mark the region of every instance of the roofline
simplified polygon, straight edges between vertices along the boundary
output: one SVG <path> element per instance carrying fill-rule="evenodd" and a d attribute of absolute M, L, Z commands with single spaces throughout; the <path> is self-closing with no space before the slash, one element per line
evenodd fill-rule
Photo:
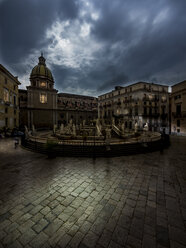
<path fill-rule="evenodd" d="M 115 86 L 117 87 L 121 87 L 121 89 L 122 89 L 132 86 L 139 84 L 148 84 L 160 86 L 167 87 L 167 88 L 170 86 L 166 85 L 153 83 L 145 82 L 140 81 L 140 82 L 133 83 L 126 86 Z M 115 90 L 112 90 L 108 92 L 98 96 L 99 97 L 103 96 L 112 92 L 116 91 L 118 90 L 113 89 Z"/>
<path fill-rule="evenodd" d="M 97 100 L 97 97 L 84 95 L 73 94 L 69 93 L 58 93 L 58 96 L 69 96 L 70 98 L 70 96 L 74 97 L 72 96 L 77 97 L 90 98 L 94 98 L 95 99 L 96 98 Z"/>
<path fill-rule="evenodd" d="M 1 63 L 0 66 L 0 70 L 7 74 L 8 74 L 9 77 L 13 80 L 15 80 L 13 81 L 19 85 L 21 85 L 21 84 L 16 77 L 11 74 Z"/>
<path fill-rule="evenodd" d="M 27 90 L 25 89 L 18 89 L 18 91 L 23 92 L 27 92 Z"/>
<path fill-rule="evenodd" d="M 180 84 L 186 83 L 186 80 L 182 81 L 171 86 L 171 87 L 178 86 Z"/>

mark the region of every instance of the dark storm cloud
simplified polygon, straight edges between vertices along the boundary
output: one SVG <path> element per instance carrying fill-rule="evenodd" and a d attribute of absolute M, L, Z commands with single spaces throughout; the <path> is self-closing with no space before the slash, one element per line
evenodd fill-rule
<path fill-rule="evenodd" d="M 72 19 L 76 17 L 78 12 L 78 6 L 74 0 L 35 0 L 5 0 L 0 3 L 0 37 L 1 53 L 2 59 L 5 63 L 10 64 L 19 61 L 37 48 L 42 49 L 45 44 L 44 35 L 47 28 L 58 18 L 63 20 L 66 19 Z"/>
<path fill-rule="evenodd" d="M 74 45 L 79 38 L 78 34 L 84 22 L 90 25 L 90 32 L 89 37 L 91 41 L 88 45 L 89 50 L 93 49 L 95 43 L 100 45 L 98 50 L 87 56 L 88 63 L 83 64 L 83 59 L 79 66 L 72 66 L 62 63 L 49 62 L 56 82 L 56 87 L 63 91 L 70 87 L 82 89 L 82 93 L 88 90 L 97 94 L 110 90 L 117 85 L 123 85 L 130 82 L 143 81 L 171 84 L 186 79 L 186 17 L 185 13 L 186 5 L 186 0 L 140 0 L 116 0 L 112 1 L 104 0 L 89 0 L 85 1 L 81 0 L 77 1 L 69 0 L 26 0 L 5 0 L 0 2 L 0 51 L 1 60 L 8 66 L 14 65 L 14 70 L 19 74 L 23 74 L 29 69 L 22 65 L 19 66 L 19 62 L 24 58 L 38 50 L 44 50 L 46 57 L 50 54 L 48 47 L 55 49 L 58 41 L 54 35 L 46 39 L 45 34 L 46 30 L 51 27 L 56 20 L 62 21 L 66 20 L 70 20 L 70 25 L 66 27 L 60 37 L 64 39 L 71 39 L 75 32 L 77 36 L 74 41 Z M 78 43 L 80 49 L 75 45 L 75 55 L 78 55 L 86 43 Z M 64 55 L 58 54 L 55 58 L 59 61 L 67 61 L 59 59 Z M 80 23 L 79 30 L 76 30 L 76 20 Z M 97 13 L 98 18 L 92 18 L 93 12 Z M 91 3 L 86 6 L 86 2 Z"/>
<path fill-rule="evenodd" d="M 186 22 L 185 11 L 186 5 L 186 1 L 131 1 L 122 1 L 116 0 L 109 4 L 107 1 L 100 1 L 95 3 L 101 9 L 101 17 L 94 26 L 92 31 L 95 37 L 105 43 L 108 56 L 109 54 L 109 48 L 116 44 L 119 44 L 114 53 L 119 52 L 119 56 L 115 56 L 116 61 L 115 66 L 117 68 L 122 66 L 123 70 L 131 81 L 146 80 L 161 80 L 162 83 L 173 83 L 172 78 L 164 77 L 163 72 L 169 70 L 172 75 L 172 70 L 177 64 L 177 70 L 180 66 L 179 76 L 176 80 L 180 80 L 186 76 L 183 64 L 186 66 L 186 34 L 185 30 Z M 107 89 L 108 85 L 113 86 L 117 85 L 115 81 L 111 80 L 109 85 L 105 82 L 97 87 L 100 89 Z M 161 75 L 161 79 L 156 77 L 156 73 Z M 110 53 L 113 53 L 112 49 L 110 49 Z M 124 78 L 123 83 L 127 80 Z M 119 71 L 117 76 L 120 76 Z"/>

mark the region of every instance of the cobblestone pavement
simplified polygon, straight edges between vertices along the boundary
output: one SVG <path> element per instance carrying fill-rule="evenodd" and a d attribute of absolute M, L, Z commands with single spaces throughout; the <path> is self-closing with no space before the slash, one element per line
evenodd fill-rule
<path fill-rule="evenodd" d="M 26 247 L 47 247 L 77 247 L 84 248 L 89 247 L 108 248 L 130 247 L 165 248 L 163 247 L 180 248 L 186 247 L 186 137 L 171 137 L 172 145 L 162 153 L 156 152 L 149 154 L 111 158 L 101 158 L 94 160 L 90 158 L 63 158 L 49 159 L 45 156 L 25 150 L 20 147 L 15 150 L 13 146 L 13 140 L 0 140 L 0 247 Z"/>

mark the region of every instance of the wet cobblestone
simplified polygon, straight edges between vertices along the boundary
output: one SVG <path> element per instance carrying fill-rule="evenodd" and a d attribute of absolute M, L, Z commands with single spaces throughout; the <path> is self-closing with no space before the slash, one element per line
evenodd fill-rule
<path fill-rule="evenodd" d="M 44 155 L 31 152 L 19 147 L 15 151 L 12 139 L 0 140 L 0 247 L 60 247 L 79 248 L 96 247 L 102 248 L 111 247 L 135 247 L 150 247 L 165 248 L 186 247 L 186 137 L 171 137 L 172 146 L 162 152 L 158 152 L 112 158 L 99 158 L 94 160 L 90 158 L 61 158 L 49 159 Z"/>

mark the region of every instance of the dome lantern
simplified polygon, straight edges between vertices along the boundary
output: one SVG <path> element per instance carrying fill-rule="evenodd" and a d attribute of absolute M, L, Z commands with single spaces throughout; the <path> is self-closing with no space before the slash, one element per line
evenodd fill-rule
<path fill-rule="evenodd" d="M 40 54 L 42 55 L 38 58 L 39 60 L 39 61 L 38 65 L 42 65 L 46 66 L 45 61 L 47 60 L 43 57 L 43 53 Z"/>

